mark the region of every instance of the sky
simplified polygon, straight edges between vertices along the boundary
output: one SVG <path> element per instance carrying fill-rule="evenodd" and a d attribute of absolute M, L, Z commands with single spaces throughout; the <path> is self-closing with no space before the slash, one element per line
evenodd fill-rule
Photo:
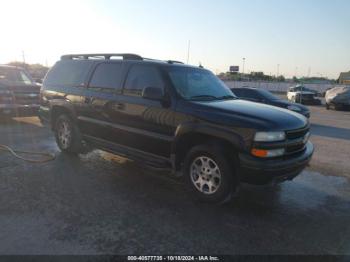
<path fill-rule="evenodd" d="M 242 72 L 245 57 L 245 72 L 262 71 L 266 74 L 276 75 L 279 67 L 279 73 L 287 77 L 298 76 L 324 76 L 336 79 L 341 71 L 350 71 L 350 0 L 344 0 L 29 0 L 0 0 L 0 22 L 1 26 L 0 49 L 0 64 L 16 60 L 22 62 L 24 53 L 26 62 L 52 65 L 65 53 L 135 53 L 145 57 L 169 60 L 178 60 L 187 62 L 189 45 L 189 63 L 193 65 L 201 64 L 215 73 L 226 72 L 231 65 L 239 65 Z"/>

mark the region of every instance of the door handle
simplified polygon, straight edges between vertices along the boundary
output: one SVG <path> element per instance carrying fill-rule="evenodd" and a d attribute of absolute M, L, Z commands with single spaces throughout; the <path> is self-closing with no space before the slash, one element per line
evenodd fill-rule
<path fill-rule="evenodd" d="M 93 99 L 92 97 L 85 97 L 85 103 L 91 103 Z"/>

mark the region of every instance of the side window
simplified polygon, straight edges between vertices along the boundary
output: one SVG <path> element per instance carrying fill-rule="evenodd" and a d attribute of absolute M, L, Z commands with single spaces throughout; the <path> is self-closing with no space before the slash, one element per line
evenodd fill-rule
<path fill-rule="evenodd" d="M 240 89 L 236 88 L 238 89 L 233 88 L 235 89 L 232 89 L 233 93 L 238 97 L 241 98 L 239 97 L 244 97 L 244 90 Z"/>
<path fill-rule="evenodd" d="M 130 70 L 124 87 L 124 91 L 123 91 L 125 95 L 136 96 L 142 96 L 142 90 L 146 87 L 153 87 L 164 88 L 164 84 L 161 76 L 157 68 L 151 66 L 139 65 L 134 65 Z"/>
<path fill-rule="evenodd" d="M 260 100 L 261 98 L 260 94 L 257 94 L 259 93 L 253 90 L 246 90 L 246 97 L 249 98 L 256 100 Z"/>
<path fill-rule="evenodd" d="M 48 85 L 69 86 L 81 86 L 85 84 L 84 82 L 91 67 L 91 61 L 76 61 L 72 60 L 70 61 L 61 61 L 55 64 L 55 65 L 49 72 L 45 80 L 44 85 Z"/>
<path fill-rule="evenodd" d="M 90 82 L 89 87 L 95 88 L 112 89 L 120 89 L 121 87 L 122 70 L 122 66 L 121 63 L 103 63 L 98 65 L 94 73 Z"/>

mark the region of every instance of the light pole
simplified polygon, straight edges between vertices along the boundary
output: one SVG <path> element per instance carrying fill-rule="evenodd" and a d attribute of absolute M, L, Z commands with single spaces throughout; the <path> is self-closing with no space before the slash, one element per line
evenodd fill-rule
<path fill-rule="evenodd" d="M 245 62 L 246 58 L 243 58 L 243 68 L 242 72 L 243 70 L 243 76 L 245 72 Z"/>

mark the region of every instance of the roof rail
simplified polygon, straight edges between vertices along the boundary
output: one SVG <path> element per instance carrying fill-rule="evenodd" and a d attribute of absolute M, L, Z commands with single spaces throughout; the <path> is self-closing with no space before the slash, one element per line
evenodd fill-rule
<path fill-rule="evenodd" d="M 70 60 L 89 59 L 101 59 L 110 60 L 112 56 L 113 57 L 122 57 L 124 61 L 125 60 L 142 60 L 144 59 L 140 56 L 135 54 L 123 53 L 118 54 L 114 53 L 107 53 L 109 54 L 104 53 L 102 54 L 73 54 L 65 55 L 61 56 L 61 60 Z"/>
<path fill-rule="evenodd" d="M 174 60 L 167 60 L 166 62 L 170 64 L 185 64 L 183 62 Z"/>

